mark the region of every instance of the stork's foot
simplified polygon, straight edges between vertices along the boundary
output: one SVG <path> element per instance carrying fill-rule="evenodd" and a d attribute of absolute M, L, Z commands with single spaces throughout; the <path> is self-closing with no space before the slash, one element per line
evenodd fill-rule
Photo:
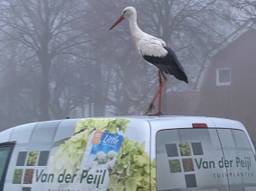
<path fill-rule="evenodd" d="M 151 102 L 147 110 L 144 114 L 145 115 L 150 115 L 151 112 L 155 107 L 153 102 Z"/>
<path fill-rule="evenodd" d="M 148 110 L 144 113 L 144 115 L 151 116 L 159 116 L 164 114 L 160 111 L 153 113 L 152 112 L 155 108 L 155 107 L 154 103 L 150 103 Z"/>

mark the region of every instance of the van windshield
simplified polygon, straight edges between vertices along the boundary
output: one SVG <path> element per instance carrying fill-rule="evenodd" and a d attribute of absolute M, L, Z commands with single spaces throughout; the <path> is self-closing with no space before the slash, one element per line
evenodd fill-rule
<path fill-rule="evenodd" d="M 9 146 L 5 146 L 1 147 L 0 145 L 0 189 L 1 187 L 1 186 L 3 182 L 2 182 L 4 178 L 4 174 L 6 167 L 6 166 L 8 163 L 8 159 L 12 148 Z"/>
<path fill-rule="evenodd" d="M 157 133 L 156 144 L 157 185 L 157 191 L 214 191 L 242 191 L 244 190 L 249 191 L 256 190 L 256 159 L 250 144 L 245 133 L 239 130 L 225 129 L 176 129 L 172 130 L 162 130 Z"/>

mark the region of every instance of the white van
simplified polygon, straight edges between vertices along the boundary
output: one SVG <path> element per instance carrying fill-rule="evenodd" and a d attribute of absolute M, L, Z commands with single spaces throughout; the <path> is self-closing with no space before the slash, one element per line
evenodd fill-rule
<path fill-rule="evenodd" d="M 131 117 L 107 118 L 68 119 L 64 120 L 40 122 L 22 125 L 0 132 L 0 190 L 9 191 L 143 191 L 256 191 L 256 166 L 255 151 L 248 134 L 243 125 L 239 122 L 225 119 L 202 117 L 163 116 L 159 117 Z"/>

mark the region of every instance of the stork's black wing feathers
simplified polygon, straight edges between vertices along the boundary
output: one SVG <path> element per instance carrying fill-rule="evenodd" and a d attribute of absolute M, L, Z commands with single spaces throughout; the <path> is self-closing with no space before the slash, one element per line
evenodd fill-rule
<path fill-rule="evenodd" d="M 188 79 L 183 67 L 182 66 L 173 50 L 167 47 L 163 47 L 168 51 L 168 54 L 166 56 L 162 57 L 151 56 L 147 55 L 143 55 L 143 58 L 150 63 L 154 65 L 162 71 L 167 74 L 173 75 L 178 79 L 187 83 L 188 83 Z"/>

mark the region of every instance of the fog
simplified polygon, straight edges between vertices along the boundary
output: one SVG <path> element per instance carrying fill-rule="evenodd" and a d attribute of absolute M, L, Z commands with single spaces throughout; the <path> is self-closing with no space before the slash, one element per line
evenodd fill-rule
<path fill-rule="evenodd" d="M 0 129 L 5 129 L 15 125 L 28 122 L 73 117 L 135 115 L 142 115 L 147 108 L 158 86 L 157 69 L 152 65 L 147 64 L 138 53 L 130 36 L 128 22 L 124 21 L 113 30 L 108 32 L 109 27 L 121 13 L 122 9 L 127 6 L 135 6 L 138 12 L 138 23 L 144 31 L 161 38 L 175 51 L 189 78 L 189 85 L 177 80 L 170 75 L 166 83 L 164 105 L 164 114 L 207 115 L 234 118 L 242 121 L 252 128 L 252 121 L 250 117 L 254 111 L 252 107 L 250 111 L 240 111 L 245 115 L 241 117 L 233 112 L 230 105 L 221 105 L 213 112 L 205 111 L 211 106 L 207 100 L 203 101 L 201 90 L 208 79 L 206 70 L 211 64 L 220 62 L 226 59 L 224 54 L 223 60 L 218 61 L 215 57 L 225 51 L 232 56 L 232 49 L 227 50 L 230 45 L 248 31 L 254 30 L 256 11 L 256 0 L 238 0 L 133 0 L 129 1 L 125 0 L 78 0 L 74 1 L 66 0 L 0 0 L 0 90 Z M 213 96 L 222 99 L 222 95 L 215 94 Z M 218 111 L 231 110 L 223 114 Z M 252 80 L 239 76 L 240 79 Z M 227 84 L 224 89 L 232 86 Z M 239 105 L 237 100 L 233 105 Z M 227 94 L 228 98 L 234 94 Z M 199 106 L 205 110 L 198 110 Z M 252 85 L 251 90 L 256 88 Z M 243 72 L 245 76 L 249 73 Z M 232 75 L 236 74 L 232 70 Z M 232 80 L 236 78 L 232 76 Z"/>

